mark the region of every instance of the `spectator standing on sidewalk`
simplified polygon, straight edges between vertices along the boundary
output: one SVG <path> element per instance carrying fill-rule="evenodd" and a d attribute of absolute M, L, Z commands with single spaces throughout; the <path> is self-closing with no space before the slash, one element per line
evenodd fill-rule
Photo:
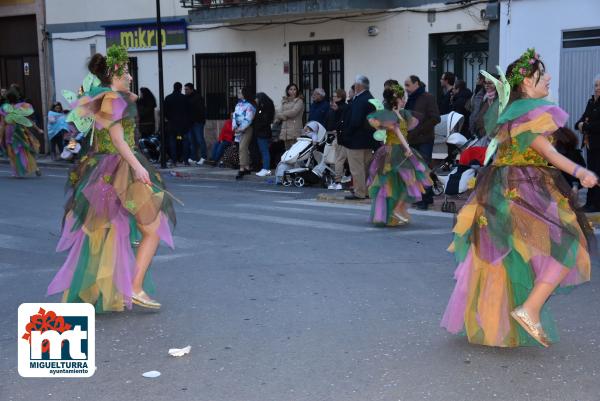
<path fill-rule="evenodd" d="M 286 150 L 290 148 L 303 131 L 303 116 L 305 107 L 304 104 L 304 100 L 296 84 L 292 83 L 286 87 L 286 96 L 283 96 L 281 108 L 276 114 L 275 119 L 282 122 L 281 123 L 280 139 L 284 141 Z"/>
<path fill-rule="evenodd" d="M 373 155 L 373 150 L 379 146 L 373 137 L 374 130 L 369 124 L 366 116 L 375 110 L 374 106 L 368 101 L 373 98 L 369 90 L 370 83 L 368 78 L 363 75 L 358 75 L 355 80 L 355 95 L 352 102 L 348 107 L 348 111 L 343 126 L 344 133 L 343 136 L 344 145 L 346 152 L 353 181 L 353 194 L 345 197 L 350 200 L 365 199 L 367 196 L 367 186 L 366 184 L 368 168 Z"/>
<path fill-rule="evenodd" d="M 249 87 L 244 87 L 238 91 L 238 102 L 233 113 L 232 124 L 235 134 L 235 141 L 239 143 L 239 171 L 236 177 L 238 180 L 243 178 L 243 176 L 251 173 L 250 166 L 251 161 L 249 148 L 253 135 L 253 123 L 256 111 L 256 106 L 254 102 L 255 96 Z"/>
<path fill-rule="evenodd" d="M 332 96 L 331 108 L 329 114 L 326 128 L 327 130 L 336 132 L 336 138 L 333 144 L 336 162 L 334 182 L 329 185 L 328 189 L 341 190 L 342 188 L 341 179 L 343 175 L 344 165 L 347 158 L 344 149 L 340 143 L 343 129 L 344 114 L 345 114 L 347 105 L 346 102 L 346 92 L 342 89 L 337 89 Z"/>
<path fill-rule="evenodd" d="M 327 124 L 327 120 L 330 108 L 330 105 L 326 97 L 326 92 L 321 88 L 316 88 L 312 94 L 312 102 L 309 109 L 309 114 L 308 121 L 315 121 L 319 123 L 325 127 Z"/>
<path fill-rule="evenodd" d="M 478 75 L 477 82 L 473 95 L 470 101 L 467 105 L 467 108 L 470 112 L 471 117 L 469 121 L 469 130 L 472 134 L 476 134 L 477 117 L 479 114 L 480 109 L 482 105 L 483 99 L 486 93 L 486 81 L 484 76 L 480 72 Z"/>
<path fill-rule="evenodd" d="M 274 119 L 275 110 L 273 101 L 264 93 L 261 92 L 256 95 L 256 100 L 257 108 L 254 120 L 254 130 L 261 155 L 262 163 L 262 169 L 255 174 L 260 177 L 271 175 L 269 146 L 271 141 L 272 135 L 271 125 Z"/>
<path fill-rule="evenodd" d="M 165 112 L 165 118 L 167 122 L 167 140 L 168 152 L 174 166 L 176 166 L 179 160 L 179 156 L 177 150 L 177 142 L 179 136 L 183 141 L 183 160 L 187 166 L 188 152 L 186 135 L 188 132 L 191 124 L 189 109 L 189 103 L 182 91 L 182 83 L 176 82 L 173 87 L 173 92 L 165 98 L 164 104 Z"/>
<path fill-rule="evenodd" d="M 434 140 L 434 128 L 440 121 L 440 112 L 433 96 L 429 93 L 425 91 L 425 84 L 420 80 L 418 76 L 412 75 L 405 80 L 405 87 L 408 97 L 406 104 L 405 109 L 412 111 L 414 116 L 419 120 L 419 124 L 413 129 L 408 132 L 408 142 L 410 146 L 417 150 L 426 162 L 431 164 L 433 152 Z M 433 193 L 431 187 L 428 187 L 423 199 L 415 204 L 420 210 L 428 210 L 428 205 L 433 203 Z"/>
<path fill-rule="evenodd" d="M 138 127 L 141 138 L 147 138 L 156 133 L 156 120 L 155 116 L 157 104 L 154 96 L 150 90 L 146 87 L 142 87 L 140 90 L 140 95 L 137 100 L 136 103 L 138 114 L 138 120 L 139 118 Z"/>
<path fill-rule="evenodd" d="M 189 103 L 191 126 L 187 136 L 189 144 L 190 155 L 187 161 L 190 163 L 196 163 L 197 165 L 201 165 L 207 160 L 207 148 L 204 133 L 204 129 L 206 121 L 206 112 L 204 99 L 199 91 L 195 90 L 192 83 L 186 83 L 184 91 Z"/>
<path fill-rule="evenodd" d="M 455 82 L 455 74 L 451 72 L 444 72 L 441 77 L 440 82 L 442 89 L 443 94 L 440 98 L 438 102 L 438 108 L 441 115 L 447 114 L 451 111 L 451 99 L 454 86 Z"/>
<path fill-rule="evenodd" d="M 584 145 L 586 149 L 587 157 L 587 168 L 597 175 L 600 175 L 600 75 L 597 75 L 594 80 L 594 93 L 587 103 L 585 111 L 575 126 L 584 136 Z M 586 201 L 583 210 L 588 213 L 600 212 L 600 187 L 596 186 L 588 189 Z"/>

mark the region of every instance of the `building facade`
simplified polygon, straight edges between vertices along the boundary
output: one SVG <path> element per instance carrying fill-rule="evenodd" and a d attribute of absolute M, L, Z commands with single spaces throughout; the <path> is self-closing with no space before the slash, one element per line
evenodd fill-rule
<path fill-rule="evenodd" d="M 24 98 L 30 101 L 34 108 L 36 121 L 41 127 L 44 122 L 43 118 L 47 105 L 50 100 L 49 89 L 51 85 L 49 81 L 48 66 L 47 45 L 44 27 L 45 23 L 44 0 L 0 0 L 0 88 L 7 88 L 12 84 L 18 84 Z M 45 144 L 44 138 L 39 136 L 40 141 Z"/>
<path fill-rule="evenodd" d="M 568 124 L 572 127 L 584 111 L 587 101 L 593 92 L 593 79 L 600 74 L 600 2 L 593 0 L 571 0 L 567 2 L 559 0 L 519 0 L 515 1 L 502 1 L 501 8 L 500 35 L 500 49 L 499 56 L 501 65 L 506 66 L 521 54 L 526 47 L 534 47 L 540 53 L 548 71 L 552 75 L 551 96 L 571 115 Z"/>
<path fill-rule="evenodd" d="M 248 85 L 271 96 L 277 105 L 289 82 L 297 83 L 308 100 L 313 88 L 323 87 L 329 95 L 334 89 L 350 87 L 356 74 L 365 74 L 372 80 L 372 93 L 381 94 L 384 81 L 389 78 L 401 80 L 412 74 L 417 75 L 436 92 L 443 69 L 455 70 L 472 85 L 479 68 L 486 68 L 489 55 L 488 22 L 481 14 L 488 2 L 478 1 L 468 5 L 449 5 L 427 1 L 347 1 L 325 2 L 297 1 L 190 1 L 162 0 L 162 19 L 174 25 L 164 53 L 164 81 L 167 94 L 175 81 L 196 83 L 206 98 L 209 120 L 220 120 L 226 118 L 234 103 L 237 88 Z M 157 95 L 158 74 L 154 35 L 150 24 L 156 13 L 153 2 L 141 0 L 104 0 L 103 7 L 92 10 L 83 2 L 75 0 L 47 0 L 47 27 L 52 45 L 52 66 L 55 91 L 77 88 L 85 74 L 85 63 L 92 53 L 105 51 L 107 41 L 112 44 L 117 36 L 131 48 L 137 46 L 131 53 L 135 87 L 147 87 Z"/>

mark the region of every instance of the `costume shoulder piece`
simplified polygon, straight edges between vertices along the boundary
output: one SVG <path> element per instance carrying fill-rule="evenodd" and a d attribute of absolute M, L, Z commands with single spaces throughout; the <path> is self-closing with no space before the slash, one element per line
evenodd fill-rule
<path fill-rule="evenodd" d="M 498 123 L 499 127 L 497 136 L 498 144 L 510 139 L 515 140 L 520 151 L 523 151 L 530 146 L 534 139 L 539 135 L 547 137 L 565 124 L 568 118 L 568 114 L 554 103 L 541 99 L 521 99 L 512 102 L 498 118 Z"/>
<path fill-rule="evenodd" d="M 27 117 L 31 116 L 34 112 L 33 107 L 28 103 L 22 102 L 13 105 L 8 103 L 3 105 L 0 108 L 0 115 L 4 116 L 6 123 L 11 124 L 17 124 L 21 125 L 25 127 L 30 127 L 33 125 L 31 121 Z"/>

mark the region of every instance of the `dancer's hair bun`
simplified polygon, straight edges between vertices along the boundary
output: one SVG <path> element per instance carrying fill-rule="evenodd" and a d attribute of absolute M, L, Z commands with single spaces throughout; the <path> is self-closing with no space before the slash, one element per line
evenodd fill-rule
<path fill-rule="evenodd" d="M 88 64 L 88 68 L 90 72 L 100 79 L 103 84 L 107 84 L 108 79 L 107 72 L 107 62 L 106 57 L 99 53 L 95 53 L 91 58 Z"/>

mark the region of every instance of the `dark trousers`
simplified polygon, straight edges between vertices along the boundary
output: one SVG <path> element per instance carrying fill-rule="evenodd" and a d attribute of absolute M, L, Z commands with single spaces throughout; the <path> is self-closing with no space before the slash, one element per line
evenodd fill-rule
<path fill-rule="evenodd" d="M 411 146 L 416 150 L 417 150 L 426 162 L 431 166 L 434 143 L 425 143 L 427 144 L 422 144 Z M 431 187 L 427 187 L 425 193 L 422 198 L 423 202 L 427 204 L 433 204 L 433 192 Z"/>
<path fill-rule="evenodd" d="M 50 142 L 50 148 L 52 156 L 56 156 L 55 157 L 61 153 L 65 145 L 64 136 L 65 131 L 63 130 L 52 138 Z M 58 151 L 56 150 L 58 147 Z"/>
<path fill-rule="evenodd" d="M 225 151 L 231 144 L 231 142 L 225 141 L 220 141 L 222 142 L 215 143 L 213 146 L 211 159 L 215 162 L 219 162 L 223 155 Z"/>
<path fill-rule="evenodd" d="M 169 156 L 173 163 L 177 163 L 182 160 L 186 162 L 189 156 L 189 139 L 187 135 L 181 134 L 169 133 L 167 138 L 168 144 L 168 150 Z M 180 142 L 182 142 L 181 149 L 178 153 L 178 136 L 182 138 Z"/>
<path fill-rule="evenodd" d="M 262 168 L 266 170 L 270 170 L 270 158 L 269 147 L 270 139 L 268 138 L 257 138 L 258 146 L 260 150 L 262 162 Z"/>
<path fill-rule="evenodd" d="M 588 149 L 587 152 L 587 168 L 593 172 L 598 176 L 600 176 L 600 149 L 596 149 L 592 150 Z M 586 205 L 588 205 L 600 209 L 600 187 L 596 186 L 588 189 L 586 201 Z"/>
<path fill-rule="evenodd" d="M 206 142 L 204 136 L 204 124 L 202 123 L 195 122 L 188 133 L 188 137 L 190 153 L 190 158 L 196 161 L 200 160 L 200 158 L 207 159 L 207 147 Z"/>

